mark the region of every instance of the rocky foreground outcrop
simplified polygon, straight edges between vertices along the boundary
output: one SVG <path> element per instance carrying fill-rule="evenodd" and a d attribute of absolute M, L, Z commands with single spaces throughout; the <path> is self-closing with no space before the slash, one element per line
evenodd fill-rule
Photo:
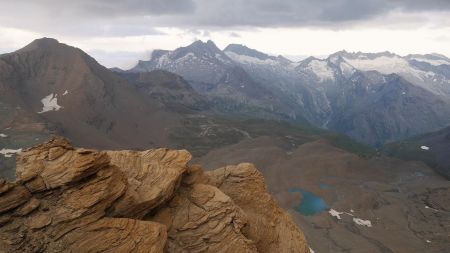
<path fill-rule="evenodd" d="M 251 163 L 231 166 L 204 173 L 199 166 L 188 166 L 191 156 L 187 151 L 179 150 L 158 149 L 143 151 L 99 151 L 72 147 L 66 139 L 56 138 L 47 143 L 31 148 L 20 155 L 17 160 L 17 180 L 13 183 L 0 180 L 0 252 L 309 252 L 304 236 L 291 219 L 277 204 L 267 192 L 262 175 Z"/>

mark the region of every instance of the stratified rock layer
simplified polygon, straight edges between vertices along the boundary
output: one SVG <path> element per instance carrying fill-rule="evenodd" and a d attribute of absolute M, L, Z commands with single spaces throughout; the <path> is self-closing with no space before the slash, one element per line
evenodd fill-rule
<path fill-rule="evenodd" d="M 247 164 L 226 167 L 212 172 L 204 173 L 199 166 L 187 167 L 191 156 L 187 151 L 160 149 L 144 151 L 99 151 L 73 148 L 66 139 L 56 138 L 49 142 L 35 147 L 20 155 L 17 162 L 17 181 L 13 183 L 0 180 L 0 252 L 191 252 L 309 252 L 303 235 L 288 215 L 281 210 L 273 199 L 267 194 L 263 178 L 253 165 Z"/>
<path fill-rule="evenodd" d="M 259 252 L 277 252 L 281 253 L 298 252 L 308 252 L 307 244 L 303 234 L 298 232 L 298 228 L 287 214 L 280 208 L 276 202 L 267 192 L 265 183 L 262 174 L 257 170 L 253 164 L 243 163 L 236 166 L 229 166 L 205 173 L 210 183 L 232 198 L 237 205 L 240 206 L 247 215 L 249 224 L 246 236 L 255 243 Z"/>
<path fill-rule="evenodd" d="M 115 165 L 126 175 L 129 186 L 124 196 L 119 200 L 111 211 L 114 216 L 138 217 L 142 219 L 149 211 L 163 203 L 172 197 L 181 180 L 182 175 L 186 169 L 191 156 L 187 151 L 168 150 L 166 149 L 157 149 L 140 152 L 132 151 L 108 151 L 107 153 L 111 160 L 111 164 Z"/>

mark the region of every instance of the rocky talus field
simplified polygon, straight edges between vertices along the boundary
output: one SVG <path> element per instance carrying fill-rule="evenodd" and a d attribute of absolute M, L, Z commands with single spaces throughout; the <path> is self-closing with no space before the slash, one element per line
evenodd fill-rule
<path fill-rule="evenodd" d="M 288 214 L 284 212 L 267 192 L 262 174 L 252 164 L 246 163 L 205 172 L 198 165 L 188 165 L 192 154 L 184 150 L 155 149 L 144 151 L 101 151 L 73 147 L 65 138 L 54 138 L 48 142 L 28 149 L 17 157 L 16 182 L 0 181 L 0 252 L 310 252 L 303 234 Z"/>

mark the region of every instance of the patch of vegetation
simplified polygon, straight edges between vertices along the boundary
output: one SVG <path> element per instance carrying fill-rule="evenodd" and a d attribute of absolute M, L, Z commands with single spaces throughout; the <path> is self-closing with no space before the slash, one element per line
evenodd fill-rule
<path fill-rule="evenodd" d="M 420 149 L 421 145 L 417 142 L 413 140 L 408 140 L 406 141 L 402 141 L 386 144 L 382 151 L 383 153 L 389 156 L 398 158 L 403 160 L 414 161 L 422 161 L 429 166 L 433 168 L 437 168 L 438 166 L 436 155 L 432 152 L 425 150 Z"/>
<path fill-rule="evenodd" d="M 325 133 L 324 138 L 329 141 L 330 144 L 336 147 L 344 150 L 358 155 L 362 157 L 368 158 L 377 155 L 377 153 L 371 146 L 357 142 L 353 140 L 349 137 L 345 135 L 336 133 L 332 133 L 330 134 L 326 134 Z"/>
<path fill-rule="evenodd" d="M 386 155 L 408 161 L 421 161 L 436 171 L 437 173 L 450 180 L 450 167 L 446 158 L 448 158 L 448 150 L 444 144 L 450 142 L 450 128 L 446 128 L 436 132 L 427 133 L 415 136 L 408 139 L 387 144 L 383 147 L 382 152 Z M 420 147 L 426 142 L 432 148 L 429 150 L 424 150 Z"/>
<path fill-rule="evenodd" d="M 220 125 L 209 119 L 203 118 L 186 118 L 184 121 L 182 126 L 175 129 L 170 133 L 170 139 L 176 148 L 183 148 L 188 150 L 195 156 L 201 156 L 213 149 L 237 143 L 245 137 L 243 133 L 233 128 L 231 128 L 227 125 Z"/>
<path fill-rule="evenodd" d="M 304 123 L 289 123 L 284 121 L 257 119 L 239 115 L 230 116 L 230 115 L 213 116 L 205 115 L 193 115 L 184 119 L 183 126 L 172 130 L 170 136 L 171 142 L 178 148 L 184 148 L 189 150 L 195 156 L 201 156 L 213 149 L 237 143 L 247 138 L 255 138 L 265 136 L 277 137 L 284 140 L 289 143 L 294 147 L 310 142 L 325 138 L 332 146 L 354 153 L 363 157 L 369 157 L 377 154 L 371 147 L 356 142 L 344 135 L 320 129 Z"/>

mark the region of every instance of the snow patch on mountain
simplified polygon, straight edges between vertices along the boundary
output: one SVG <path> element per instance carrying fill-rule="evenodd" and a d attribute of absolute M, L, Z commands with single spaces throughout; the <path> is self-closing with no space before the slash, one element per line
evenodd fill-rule
<path fill-rule="evenodd" d="M 372 224 L 370 220 L 365 220 L 358 218 L 353 218 L 354 223 L 361 226 L 372 227 Z"/>
<path fill-rule="evenodd" d="M 450 62 L 444 59 L 431 59 L 423 57 L 412 57 L 411 60 L 416 60 L 416 61 L 428 63 L 434 66 L 446 65 L 450 65 Z"/>
<path fill-rule="evenodd" d="M 4 157 L 9 158 L 13 156 L 14 154 L 18 154 L 22 152 L 22 149 L 6 149 L 4 148 L 0 150 L 0 154 L 4 155 Z"/>
<path fill-rule="evenodd" d="M 229 63 L 231 62 L 227 59 L 224 59 L 224 58 L 221 54 L 217 53 L 216 52 L 215 57 L 216 59 L 224 63 L 230 64 Z"/>
<path fill-rule="evenodd" d="M 364 55 L 359 55 L 359 57 L 354 58 L 350 58 L 344 57 L 344 60 L 356 68 L 363 71 L 377 71 L 383 74 L 403 73 L 410 72 L 422 72 L 414 69 L 410 66 L 408 61 L 400 57 L 396 56 L 382 56 L 371 59 L 363 56 Z"/>
<path fill-rule="evenodd" d="M 233 60 L 240 63 L 245 64 L 267 65 L 277 65 L 280 63 L 272 59 L 267 59 L 263 60 L 255 57 L 245 55 L 241 55 L 234 52 L 228 51 L 224 53 Z"/>
<path fill-rule="evenodd" d="M 440 81 L 441 76 L 431 71 L 425 71 L 411 64 L 408 59 L 395 55 L 385 55 L 374 57 L 375 58 L 362 55 L 356 56 L 348 56 L 342 57 L 345 61 L 357 69 L 364 71 L 377 71 L 384 75 L 397 74 L 413 84 L 417 86 L 425 89 L 435 94 L 443 95 L 447 96 L 450 92 L 450 88 L 441 85 L 440 83 L 445 83 L 446 79 Z"/>
<path fill-rule="evenodd" d="M 50 111 L 57 111 L 61 109 L 63 107 L 57 104 L 57 94 L 54 94 L 52 93 L 50 94 L 41 100 L 42 105 L 43 103 L 43 108 L 41 112 L 37 112 L 40 113 L 44 113 Z"/>
<path fill-rule="evenodd" d="M 332 216 L 335 217 L 339 220 L 341 219 L 341 215 L 345 213 L 341 212 L 339 212 L 333 209 L 331 209 L 327 212 Z"/>
<path fill-rule="evenodd" d="M 308 69 L 314 73 L 319 79 L 321 81 L 330 80 L 334 80 L 334 73 L 333 69 L 329 67 L 326 61 L 316 60 L 311 60 L 307 66 L 307 70 Z"/>
<path fill-rule="evenodd" d="M 354 67 L 345 62 L 341 62 L 340 64 L 340 68 L 343 75 L 347 78 L 351 77 L 355 71 Z"/>

